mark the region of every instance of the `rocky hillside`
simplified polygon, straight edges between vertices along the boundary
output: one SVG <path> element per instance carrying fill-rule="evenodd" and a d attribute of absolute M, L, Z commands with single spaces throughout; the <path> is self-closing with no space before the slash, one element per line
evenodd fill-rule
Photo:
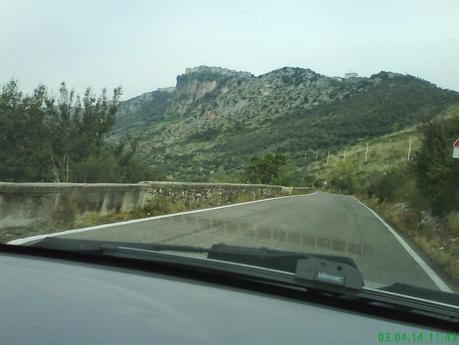
<path fill-rule="evenodd" d="M 292 167 L 301 167 L 309 163 L 312 156 L 308 152 L 321 153 L 361 139 L 379 136 L 414 125 L 426 117 L 433 116 L 452 104 L 459 103 L 459 93 L 439 88 L 433 84 L 412 76 L 382 71 L 367 78 L 354 77 L 350 78 L 328 77 L 307 69 L 287 67 L 259 76 L 216 67 L 199 66 L 187 69 L 183 75 L 178 76 L 175 88 L 160 89 L 128 100 L 122 103 L 113 139 L 129 134 L 140 138 L 141 155 L 159 172 L 156 178 L 201 181 L 237 181 L 245 162 L 252 156 L 271 151 L 285 152 L 292 159 Z"/>

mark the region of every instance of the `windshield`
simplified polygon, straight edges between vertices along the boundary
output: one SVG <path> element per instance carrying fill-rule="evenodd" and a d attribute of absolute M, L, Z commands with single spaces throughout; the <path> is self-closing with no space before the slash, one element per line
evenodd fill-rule
<path fill-rule="evenodd" d="M 2 4 L 0 23 L 2 45 L 0 85 L 0 242 L 30 247 L 50 237 L 66 240 L 66 250 L 78 249 L 81 240 L 143 245 L 149 244 L 210 248 L 222 245 L 350 259 L 363 277 L 364 287 L 378 289 L 398 284 L 455 294 L 459 292 L 459 89 L 458 3 L 446 0 L 421 2 L 288 2 L 138 1 L 121 3 L 78 1 L 78 5 L 51 1 Z M 283 269 L 282 256 L 270 258 L 270 267 Z M 178 255 L 190 256 L 190 252 L 167 247 Z M 408 295 L 430 299 L 414 290 Z"/>

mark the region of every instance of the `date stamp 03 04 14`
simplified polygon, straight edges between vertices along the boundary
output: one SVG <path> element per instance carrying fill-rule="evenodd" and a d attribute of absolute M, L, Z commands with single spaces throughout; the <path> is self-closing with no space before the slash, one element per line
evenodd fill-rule
<path fill-rule="evenodd" d="M 435 332 L 382 332 L 382 331 L 377 334 L 378 340 L 381 343 L 387 343 L 385 344 L 394 343 L 421 343 L 452 344 L 459 344 L 459 334 L 452 332 L 447 333 Z"/>

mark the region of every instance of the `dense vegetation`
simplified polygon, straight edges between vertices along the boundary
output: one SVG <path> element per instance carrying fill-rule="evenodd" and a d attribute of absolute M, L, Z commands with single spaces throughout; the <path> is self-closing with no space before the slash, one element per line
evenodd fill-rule
<path fill-rule="evenodd" d="M 113 127 L 122 89 L 114 89 L 112 99 L 108 98 L 105 88 L 98 97 L 88 87 L 83 97 L 78 96 L 63 83 L 60 85 L 58 98 L 50 97 L 46 87 L 40 84 L 31 96 L 24 95 L 20 92 L 16 81 L 11 81 L 2 87 L 0 97 L 0 181 L 21 182 L 31 181 L 82 182 L 136 182 L 150 177 L 149 167 L 136 157 L 137 140 L 126 137 L 115 143 L 108 143 L 107 138 Z"/>
<path fill-rule="evenodd" d="M 373 165 L 371 169 L 365 169 L 365 165 L 360 165 L 349 156 L 346 163 L 341 159 L 335 161 L 329 169 L 321 172 L 315 171 L 316 177 L 320 176 L 328 180 L 330 188 L 342 192 L 351 194 L 358 193 L 377 197 L 380 203 L 390 201 L 407 202 L 415 208 L 428 208 L 434 216 L 442 216 L 459 209 L 459 188 L 457 188 L 457 176 L 459 176 L 459 160 L 451 158 L 452 144 L 459 135 L 459 106 L 450 111 L 453 116 L 427 120 L 418 126 L 414 132 L 410 132 L 410 136 L 417 135 L 419 139 L 419 144 L 410 161 L 402 160 L 396 161 L 392 164 L 383 168 Z"/>
<path fill-rule="evenodd" d="M 247 166 L 242 177 L 242 181 L 246 183 L 259 184 L 285 184 L 285 179 L 287 175 L 287 158 L 285 154 L 268 153 L 270 154 L 265 154 L 259 157 L 252 157 Z"/>
<path fill-rule="evenodd" d="M 459 117 L 453 117 L 440 121 L 431 121 L 427 122 L 421 127 L 422 145 L 415 157 L 413 168 L 418 187 L 429 202 L 431 208 L 434 215 L 444 215 L 451 211 L 459 209 L 459 160 L 451 158 L 451 145 L 459 136 Z"/>

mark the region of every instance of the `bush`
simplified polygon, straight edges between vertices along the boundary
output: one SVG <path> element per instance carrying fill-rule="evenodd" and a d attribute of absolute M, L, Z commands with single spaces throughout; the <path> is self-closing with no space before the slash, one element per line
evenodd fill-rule
<path fill-rule="evenodd" d="M 265 154 L 259 157 L 253 157 L 250 161 L 243 174 L 242 179 L 242 183 L 263 184 L 281 184 L 287 177 L 287 165 L 288 163 L 287 156 L 281 153 L 268 153 L 270 154 Z"/>
<path fill-rule="evenodd" d="M 111 144 L 107 144 L 98 154 L 92 155 L 80 162 L 74 164 L 73 170 L 71 175 L 72 181 L 90 183 L 104 182 L 121 183 L 136 183 L 142 181 L 153 179 L 154 172 L 141 158 L 136 155 L 136 144 L 132 143 L 128 144 L 130 139 L 124 139 L 128 142 L 122 141 L 116 145 Z"/>
<path fill-rule="evenodd" d="M 403 167 L 399 167 L 391 169 L 391 170 L 373 174 L 369 177 L 370 181 L 367 190 L 367 194 L 370 196 L 374 196 L 378 198 L 379 202 L 384 202 L 384 201 L 397 199 L 396 196 L 399 196 L 400 189 L 406 184 L 408 175 L 407 170 Z"/>
<path fill-rule="evenodd" d="M 457 188 L 457 176 L 459 176 L 459 160 L 451 158 L 452 142 L 456 139 L 459 132 L 459 117 L 455 117 L 440 121 L 428 121 L 421 127 L 422 137 L 422 142 L 421 147 L 414 159 L 413 169 L 415 173 L 418 187 L 429 201 L 432 213 L 437 216 L 443 216 L 456 209 L 456 211 L 459 204 L 459 188 Z"/>
<path fill-rule="evenodd" d="M 334 167 L 329 176 L 330 180 L 330 188 L 343 193 L 352 194 L 356 192 L 357 186 L 356 172 L 351 163 L 340 162 Z"/>
<path fill-rule="evenodd" d="M 457 212 L 450 212 L 452 213 L 448 214 L 447 219 L 448 229 L 450 233 L 454 236 L 459 236 L 459 212 L 455 211 Z"/>

